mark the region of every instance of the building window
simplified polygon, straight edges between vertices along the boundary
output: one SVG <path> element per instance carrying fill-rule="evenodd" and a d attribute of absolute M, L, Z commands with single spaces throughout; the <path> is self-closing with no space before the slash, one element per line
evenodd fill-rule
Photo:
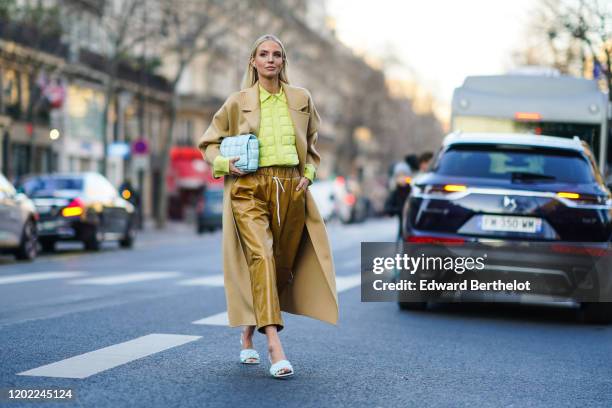
<path fill-rule="evenodd" d="M 175 144 L 179 146 L 193 146 L 193 124 L 192 120 L 181 120 L 177 128 L 177 135 L 176 139 Z"/>
<path fill-rule="evenodd" d="M 103 93 L 93 89 L 73 85 L 68 86 L 67 106 L 68 120 L 68 127 L 70 135 L 82 139 L 93 139 L 102 140 L 102 125 L 104 105 L 104 98 Z"/>
<path fill-rule="evenodd" d="M 18 76 L 15 70 L 5 69 L 2 73 L 2 97 L 4 105 L 8 114 L 15 119 L 19 118 L 21 114 L 20 91 L 19 92 L 20 85 L 18 81 Z"/>

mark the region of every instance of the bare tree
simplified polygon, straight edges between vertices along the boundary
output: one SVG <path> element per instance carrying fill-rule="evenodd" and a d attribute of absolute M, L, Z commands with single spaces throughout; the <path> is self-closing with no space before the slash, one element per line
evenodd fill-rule
<path fill-rule="evenodd" d="M 561 72 L 582 77 L 587 67 L 591 68 L 595 76 L 600 76 L 609 92 L 609 97 L 612 102 L 612 83 L 611 60 L 612 46 L 610 42 L 612 38 L 612 7 L 609 2 L 594 0 L 540 0 L 527 29 L 528 42 L 526 46 L 515 53 L 515 62 L 532 65 L 547 65 L 556 68 Z"/>
<path fill-rule="evenodd" d="M 570 36 L 580 42 L 584 51 L 584 59 L 588 58 L 592 61 L 594 74 L 601 72 L 604 79 L 608 92 L 609 100 L 612 101 L 612 44 L 609 43 L 612 38 L 612 7 L 609 2 L 602 2 L 595 0 L 588 1 L 583 0 L 579 0 L 577 4 L 570 3 L 562 9 L 559 16 L 563 27 Z"/>
<path fill-rule="evenodd" d="M 563 0 L 541 0 L 533 10 L 526 27 L 521 47 L 514 52 L 513 59 L 516 64 L 532 66 L 550 66 L 564 74 L 581 75 L 582 62 L 580 58 L 580 46 L 579 42 L 566 35 L 559 35 L 564 30 L 559 17 L 559 11 Z"/>
<path fill-rule="evenodd" d="M 161 34 L 161 52 L 164 57 L 174 62 L 173 71 L 169 76 L 169 80 L 172 97 L 168 109 L 168 125 L 166 135 L 162 139 L 159 155 L 159 159 L 155 164 L 160 175 L 159 179 L 158 202 L 157 211 L 155 215 L 157 228 L 165 227 L 167 213 L 166 182 L 165 183 L 177 114 L 179 99 L 179 84 L 186 70 L 197 56 L 207 53 L 220 52 L 218 45 L 229 32 L 231 12 L 232 8 L 236 6 L 236 1 L 204 0 L 158 0 Z"/>
<path fill-rule="evenodd" d="M 101 22 L 101 26 L 107 41 L 104 53 L 104 69 L 106 73 L 102 129 L 103 147 L 102 173 L 107 176 L 108 146 L 108 135 L 109 111 L 116 94 L 116 84 L 120 64 L 130 56 L 134 54 L 137 48 L 145 39 L 156 34 L 159 29 L 152 24 L 146 24 L 147 20 L 142 17 L 146 7 L 150 5 L 146 0 L 105 0 Z"/>

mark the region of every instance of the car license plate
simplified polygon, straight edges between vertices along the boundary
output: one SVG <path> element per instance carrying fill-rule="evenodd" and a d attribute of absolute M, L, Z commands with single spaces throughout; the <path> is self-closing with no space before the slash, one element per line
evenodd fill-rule
<path fill-rule="evenodd" d="M 57 225 L 58 225 L 56 221 L 42 221 L 44 222 L 40 222 L 39 227 L 42 230 L 51 230 L 57 227 Z"/>
<path fill-rule="evenodd" d="M 50 212 L 51 211 L 51 207 L 49 206 L 42 206 L 38 205 L 37 207 L 36 205 L 37 212 L 40 214 L 45 214 Z"/>
<path fill-rule="evenodd" d="M 483 215 L 482 220 L 482 230 L 489 231 L 519 232 L 530 233 L 535 233 L 541 231 L 541 219 L 533 217 L 500 216 L 487 215 Z"/>

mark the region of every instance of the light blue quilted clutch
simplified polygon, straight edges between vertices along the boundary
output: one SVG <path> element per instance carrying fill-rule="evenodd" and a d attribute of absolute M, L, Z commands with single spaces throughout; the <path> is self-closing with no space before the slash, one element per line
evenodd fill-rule
<path fill-rule="evenodd" d="M 233 164 L 240 170 L 248 173 L 256 171 L 258 167 L 259 153 L 259 141 L 255 135 L 251 134 L 245 134 L 247 135 L 242 135 L 227 137 L 223 138 L 220 148 L 221 155 L 228 158 L 239 157 L 239 160 Z"/>

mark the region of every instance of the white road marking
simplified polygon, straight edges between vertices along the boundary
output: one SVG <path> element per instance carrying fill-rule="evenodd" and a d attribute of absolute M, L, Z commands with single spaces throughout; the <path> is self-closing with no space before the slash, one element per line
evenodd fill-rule
<path fill-rule="evenodd" d="M 196 336 L 154 333 L 86 353 L 19 373 L 17 375 L 84 379 L 95 374 L 165 350 L 175 347 L 200 339 L 202 336 Z"/>
<path fill-rule="evenodd" d="M 115 275 L 93 278 L 81 279 L 67 282 L 71 284 L 81 284 L 104 285 L 112 285 L 129 283 L 146 281 L 171 278 L 182 275 L 180 272 L 142 272 L 136 273 Z"/>
<path fill-rule="evenodd" d="M 179 285 L 192 286 L 203 286 L 224 287 L 224 278 L 222 274 L 218 275 L 215 275 L 198 278 L 183 280 L 178 282 Z"/>
<path fill-rule="evenodd" d="M 337 294 L 353 288 L 361 284 L 361 274 L 352 274 L 354 275 L 342 276 L 336 276 L 336 286 Z"/>
<path fill-rule="evenodd" d="M 229 323 L 228 315 L 226 311 L 221 313 L 220 313 L 192 322 L 192 324 L 205 325 L 210 325 L 227 326 Z"/>
<path fill-rule="evenodd" d="M 360 285 L 361 281 L 361 274 L 353 274 L 355 275 L 341 276 L 336 276 L 336 284 L 337 294 L 347 290 Z M 227 311 L 226 311 L 201 319 L 192 322 L 192 324 L 205 325 L 223 326 L 227 326 L 229 323 Z"/>
<path fill-rule="evenodd" d="M 67 278 L 72 278 L 85 275 L 87 274 L 85 272 L 77 271 L 72 271 L 70 272 L 51 272 L 31 273 L 15 275 L 0 276 L 0 284 L 8 284 L 26 282 L 45 280 Z"/>

